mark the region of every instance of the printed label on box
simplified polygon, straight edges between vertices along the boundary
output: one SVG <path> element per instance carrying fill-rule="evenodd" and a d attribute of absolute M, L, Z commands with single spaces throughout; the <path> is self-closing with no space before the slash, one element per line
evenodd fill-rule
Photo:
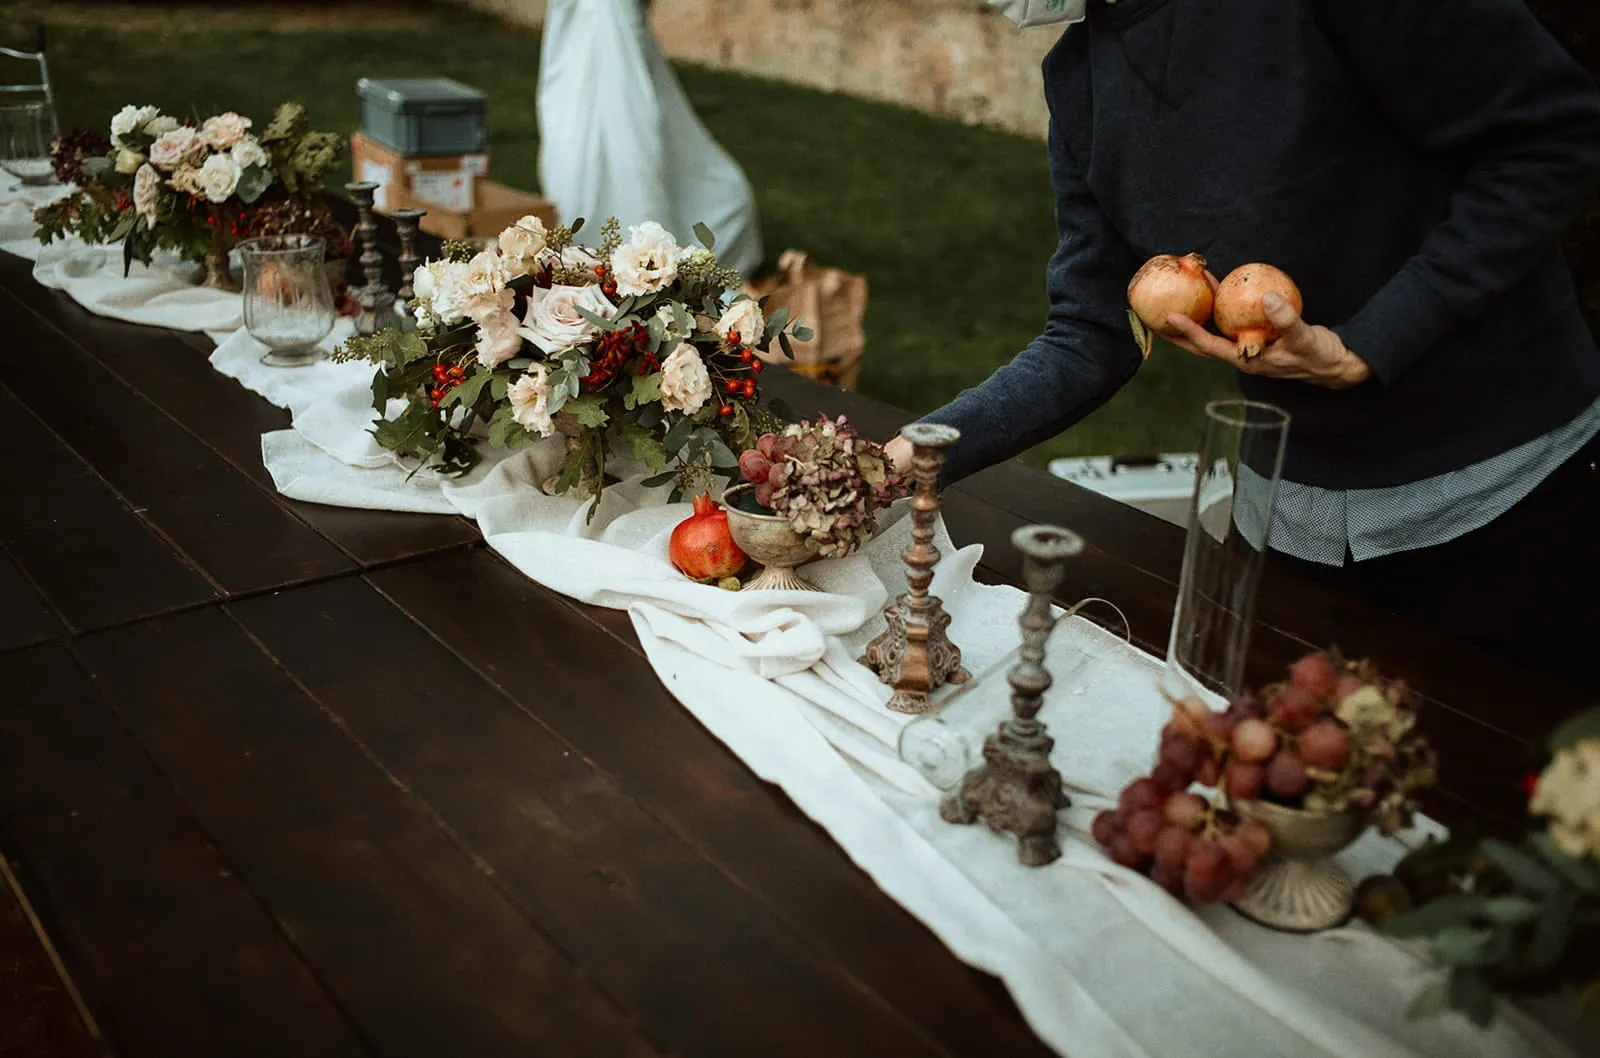
<path fill-rule="evenodd" d="M 391 168 L 382 163 L 363 158 L 360 163 L 359 180 L 373 182 L 379 185 L 374 194 L 374 204 L 377 209 L 382 210 L 388 208 L 388 187 L 394 177 Z"/>
<path fill-rule="evenodd" d="M 461 168 L 466 172 L 478 176 L 487 176 L 489 157 L 485 154 L 463 156 Z"/>
<path fill-rule="evenodd" d="M 436 204 L 454 212 L 470 212 L 473 208 L 473 176 L 465 170 L 417 173 L 412 176 L 411 191 L 415 197 Z"/>

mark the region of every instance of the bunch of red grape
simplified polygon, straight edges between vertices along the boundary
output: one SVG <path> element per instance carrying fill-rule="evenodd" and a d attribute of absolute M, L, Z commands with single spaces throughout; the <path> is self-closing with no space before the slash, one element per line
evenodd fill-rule
<path fill-rule="evenodd" d="M 1242 821 L 1187 791 L 1192 784 L 1218 788 L 1235 802 L 1262 798 L 1295 805 L 1316 778 L 1332 778 L 1349 756 L 1349 732 L 1329 711 L 1331 704 L 1365 685 L 1357 675 L 1342 675 L 1326 653 L 1308 654 L 1290 668 L 1290 681 L 1275 688 L 1265 703 L 1249 696 L 1235 701 L 1219 713 L 1192 699 L 1178 705 L 1162 733 L 1159 759 L 1150 776 L 1136 780 L 1122 791 L 1116 808 L 1098 814 L 1092 833 L 1119 865 L 1146 872 L 1170 892 L 1200 902 L 1239 898 L 1252 871 L 1271 846 L 1270 832 L 1258 822 Z"/>

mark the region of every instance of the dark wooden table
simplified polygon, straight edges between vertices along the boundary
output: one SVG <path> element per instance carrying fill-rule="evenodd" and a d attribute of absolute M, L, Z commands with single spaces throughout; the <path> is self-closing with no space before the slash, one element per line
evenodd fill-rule
<path fill-rule="evenodd" d="M 484 547 L 473 525 L 459 518 L 353 511 L 295 503 L 278 496 L 260 462 L 259 434 L 287 425 L 287 416 L 208 367 L 205 339 L 100 320 L 32 282 L 27 263 L 0 255 L 0 417 L 10 442 L 0 482 L 0 850 L 110 1051 L 131 1057 L 662 1055 L 1046 1055 L 1000 985 L 960 961 L 887 897 L 775 788 L 762 783 L 669 696 L 645 661 L 625 615 L 579 605 L 533 584 Z M 1411 678 L 1430 698 L 1429 729 L 1445 757 L 1444 788 L 1431 807 L 1448 820 L 1512 815 L 1525 745 L 1578 698 L 1275 570 L 1263 592 L 1257 674 L 1270 676 L 1309 645 L 1337 642 Z M 1029 521 L 1054 521 L 1081 531 L 1092 547 L 1070 570 L 1062 600 L 1101 594 L 1120 603 L 1145 647 L 1164 643 L 1180 560 L 1182 533 L 1160 521 L 1016 464 L 983 473 L 949 493 L 946 515 L 954 539 L 986 544 L 983 577 L 1016 580 L 1008 533 Z M 889 407 L 776 372 L 767 377 L 799 412 L 841 411 L 882 437 L 903 419 Z"/>

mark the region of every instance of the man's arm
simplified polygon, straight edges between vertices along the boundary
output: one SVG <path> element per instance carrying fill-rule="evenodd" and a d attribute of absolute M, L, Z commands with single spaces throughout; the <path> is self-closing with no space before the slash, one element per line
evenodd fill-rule
<path fill-rule="evenodd" d="M 1451 329 L 1472 319 L 1527 274 L 1589 199 L 1600 180 L 1600 94 L 1591 78 L 1538 23 L 1521 0 L 1321 0 L 1317 8 L 1323 28 L 1380 108 L 1424 149 L 1464 159 L 1467 166 L 1444 219 L 1430 232 L 1417 252 L 1359 313 L 1332 330 L 1388 384 Z"/>
<path fill-rule="evenodd" d="M 1060 240 L 1046 271 L 1050 310 L 1044 332 L 1012 360 L 977 387 L 962 392 L 949 404 L 922 419 L 959 428 L 963 437 L 949 452 L 944 478 L 948 483 L 1015 456 L 1069 427 L 1104 403 L 1133 376 L 1142 361 L 1126 317 L 1126 283 L 1137 267 L 1132 254 L 1106 220 L 1065 143 L 1052 126 L 1049 152 Z"/>

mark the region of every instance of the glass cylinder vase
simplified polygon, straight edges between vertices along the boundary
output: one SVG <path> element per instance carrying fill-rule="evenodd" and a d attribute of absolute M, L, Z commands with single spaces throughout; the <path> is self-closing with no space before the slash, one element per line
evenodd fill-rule
<path fill-rule="evenodd" d="M 335 321 L 334 302 L 324 262 L 325 242 L 319 237 L 295 234 L 257 237 L 239 245 L 244 271 L 244 321 L 252 337 L 270 349 L 261 361 L 269 366 L 292 367 L 311 363 L 318 358 L 317 343 L 329 334 Z"/>
<path fill-rule="evenodd" d="M 1193 697 L 1216 707 L 1242 691 L 1258 588 L 1268 546 L 1290 419 L 1287 412 L 1271 404 L 1241 400 L 1228 400 L 1209 403 L 1193 493 L 1178 597 L 1161 684 L 1162 692 L 1174 701 Z"/>

